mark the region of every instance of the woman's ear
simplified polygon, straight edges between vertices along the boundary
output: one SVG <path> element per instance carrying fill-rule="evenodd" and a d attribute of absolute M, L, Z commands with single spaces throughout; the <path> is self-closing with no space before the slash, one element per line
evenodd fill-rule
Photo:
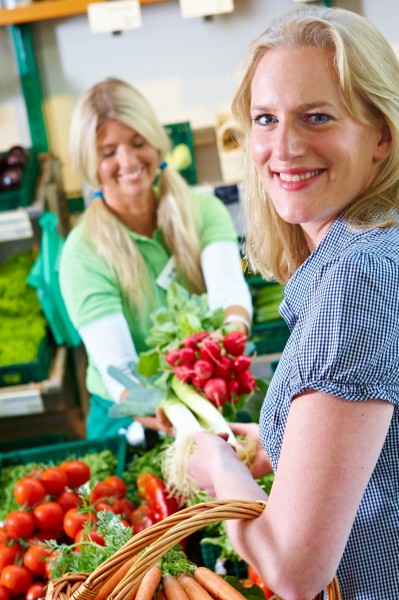
<path fill-rule="evenodd" d="M 391 133 L 389 127 L 386 123 L 383 123 L 380 133 L 380 137 L 375 149 L 373 157 L 375 161 L 380 161 L 385 159 L 389 154 L 391 150 L 392 142 L 392 138 Z"/>

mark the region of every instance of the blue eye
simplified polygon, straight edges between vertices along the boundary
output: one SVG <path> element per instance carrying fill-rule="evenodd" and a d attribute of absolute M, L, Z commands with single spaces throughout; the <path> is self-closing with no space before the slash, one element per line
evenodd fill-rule
<path fill-rule="evenodd" d="M 323 113 L 311 113 L 307 115 L 307 118 L 311 120 L 312 122 L 316 124 L 323 123 L 327 122 L 331 120 L 331 116 L 328 115 Z"/>
<path fill-rule="evenodd" d="M 258 124 L 262 126 L 270 125 L 275 123 L 278 122 L 277 118 L 273 115 L 269 114 L 262 114 L 257 116 L 253 117 L 253 121 Z"/>

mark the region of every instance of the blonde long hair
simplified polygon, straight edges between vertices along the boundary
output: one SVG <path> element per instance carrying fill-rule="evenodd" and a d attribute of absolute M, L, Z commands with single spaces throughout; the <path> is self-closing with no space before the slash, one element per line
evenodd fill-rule
<path fill-rule="evenodd" d="M 392 48 L 375 26 L 364 17 L 343 9 L 306 6 L 294 8 L 277 17 L 270 25 L 250 46 L 240 83 L 233 99 L 233 112 L 243 131 L 242 143 L 245 153 L 245 183 L 244 206 L 247 223 L 246 250 L 251 267 L 267 278 L 274 277 L 284 284 L 310 254 L 300 226 L 286 223 L 278 216 L 269 197 L 264 190 L 249 154 L 251 85 L 253 75 L 262 56 L 268 51 L 277 47 L 321 47 L 329 49 L 334 56 L 334 63 L 343 95 L 353 116 L 362 123 L 369 123 L 380 117 L 388 126 L 392 140 L 391 153 L 381 162 L 378 174 L 372 184 L 351 206 L 345 214 L 345 218 L 352 226 L 363 228 L 397 225 L 397 212 L 399 205 L 399 62 Z"/>
<path fill-rule="evenodd" d="M 73 112 L 70 131 L 70 150 L 74 166 L 88 185 L 94 190 L 101 188 L 97 173 L 97 133 L 102 124 L 109 119 L 115 119 L 136 131 L 158 150 L 160 164 L 170 147 L 169 138 L 144 96 L 136 89 L 124 81 L 113 78 L 108 78 L 91 87 L 78 101 Z M 177 171 L 169 166 L 158 173 L 157 222 L 167 245 L 175 259 L 178 273 L 191 292 L 203 292 L 205 287 L 200 264 L 200 242 L 198 230 L 196 207 L 187 184 Z M 119 282 L 122 289 L 139 309 L 143 307 L 144 295 L 151 298 L 146 266 L 136 244 L 129 235 L 127 230 L 101 199 L 95 199 L 82 215 L 88 238 Z"/>

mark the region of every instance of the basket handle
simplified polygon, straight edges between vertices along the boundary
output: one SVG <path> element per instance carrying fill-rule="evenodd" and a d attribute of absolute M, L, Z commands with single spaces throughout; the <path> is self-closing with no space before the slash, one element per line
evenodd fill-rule
<path fill-rule="evenodd" d="M 185 537 L 207 525 L 228 519 L 251 519 L 259 517 L 264 511 L 266 503 L 262 501 L 251 501 L 230 500 L 221 502 L 217 505 L 196 513 L 189 517 L 182 520 L 159 536 L 138 559 L 124 577 L 115 588 L 107 600 L 125 600 L 137 591 L 141 579 L 160 559 L 163 555 Z"/>

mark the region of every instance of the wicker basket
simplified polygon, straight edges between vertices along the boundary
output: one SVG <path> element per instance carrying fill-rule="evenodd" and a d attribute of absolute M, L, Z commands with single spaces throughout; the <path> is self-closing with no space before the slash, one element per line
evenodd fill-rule
<path fill-rule="evenodd" d="M 169 550 L 187 536 L 210 524 L 224 520 L 237 519 L 253 519 L 261 515 L 267 505 L 263 502 L 235 500 L 225 500 L 200 503 L 181 510 L 136 534 L 123 546 L 90 574 L 85 573 L 68 573 L 58 579 L 50 581 L 47 589 L 46 600 L 93 600 L 105 581 L 117 571 L 122 564 L 146 548 L 145 552 L 140 556 L 114 590 L 107 600 L 126 600 L 135 594 L 143 577 L 162 557 Z M 342 600 L 337 581 L 335 577 L 328 587 L 328 600 Z"/>

